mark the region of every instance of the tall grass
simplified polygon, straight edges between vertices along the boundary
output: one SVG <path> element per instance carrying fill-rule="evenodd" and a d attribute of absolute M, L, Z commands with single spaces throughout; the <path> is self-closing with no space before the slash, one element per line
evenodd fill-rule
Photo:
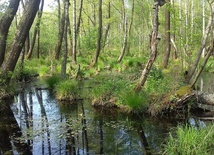
<path fill-rule="evenodd" d="M 210 125 L 204 128 L 200 128 L 198 129 L 194 127 L 186 126 L 182 127 L 182 126 L 177 127 L 177 129 L 174 137 L 172 134 L 170 134 L 167 142 L 164 148 L 163 154 L 168 155 L 210 155 L 214 154 L 214 125 Z"/>

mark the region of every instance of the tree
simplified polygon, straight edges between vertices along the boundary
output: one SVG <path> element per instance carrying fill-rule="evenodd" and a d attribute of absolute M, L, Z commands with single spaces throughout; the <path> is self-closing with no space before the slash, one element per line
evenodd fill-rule
<path fill-rule="evenodd" d="M 20 0 L 10 0 L 8 7 L 7 7 L 5 12 L 2 17 L 1 15 L 0 18 L 0 24 L 1 22 L 0 27 L 0 67 L 1 67 L 5 57 L 6 45 L 7 38 L 10 26 L 14 18 L 14 16 L 15 16 L 19 6 Z"/>
<path fill-rule="evenodd" d="M 101 47 L 102 33 L 102 0 L 99 0 L 99 12 L 98 10 L 99 16 L 99 22 L 98 31 L 97 44 L 97 48 L 92 61 L 91 66 L 93 66 L 97 63 L 99 55 L 100 55 Z"/>
<path fill-rule="evenodd" d="M 126 13 L 125 4 L 123 0 L 122 1 L 122 17 L 123 25 L 122 23 L 124 32 L 123 45 L 122 50 L 120 55 L 118 59 L 117 58 L 117 62 L 121 62 L 125 54 L 126 49 L 127 45 L 128 30 L 128 23 Z"/>
<path fill-rule="evenodd" d="M 62 64 L 61 75 L 62 77 L 66 77 L 66 67 L 67 63 L 68 47 L 68 39 L 67 37 L 68 33 L 67 35 L 68 30 L 69 16 L 69 4 L 70 4 L 69 0 L 65 0 L 64 5 L 65 22 L 64 30 L 64 34 L 65 48 L 63 60 Z"/>
<path fill-rule="evenodd" d="M 37 12 L 40 4 L 40 0 L 30 0 L 32 1 L 27 1 L 26 8 L 26 9 L 21 19 L 16 32 L 10 51 L 8 59 L 4 62 L 3 67 L 3 71 L 6 73 L 10 71 L 13 72 L 15 68 L 17 62 L 21 52 L 24 45 L 24 43 L 28 35 L 29 31 L 31 27 Z M 8 77 L 8 83 L 9 81 L 11 77 Z"/>
<path fill-rule="evenodd" d="M 41 0 L 41 5 L 39 10 L 38 13 L 37 21 L 35 26 L 34 31 L 33 38 L 31 43 L 30 48 L 27 54 L 27 59 L 30 59 L 31 58 L 34 47 L 36 40 L 36 36 L 38 40 L 38 44 L 39 44 L 40 32 L 40 26 L 43 10 L 44 4 L 44 0 Z M 37 54 L 37 58 L 39 58 L 39 47 L 38 45 Z"/>
<path fill-rule="evenodd" d="M 64 33 L 65 19 L 65 15 L 63 11 L 62 16 L 61 18 L 61 9 L 60 0 L 56 1 L 58 2 L 58 14 L 59 26 L 58 39 L 57 44 L 55 48 L 55 59 L 58 60 L 59 60 L 61 48 L 63 40 Z"/>
<path fill-rule="evenodd" d="M 198 51 L 197 55 L 194 62 L 187 72 L 186 76 L 185 74 L 185 79 L 186 83 L 190 83 L 190 81 L 193 77 L 195 72 L 198 65 L 203 51 L 206 45 L 210 32 L 212 32 L 211 29 L 212 31 L 213 19 L 213 10 L 210 11 L 212 11 L 210 17 L 210 19 L 209 19 L 207 27 L 202 39 L 204 39 L 201 42 L 201 46 L 199 50 Z"/>
<path fill-rule="evenodd" d="M 72 52 L 73 56 L 73 63 L 76 64 L 76 49 L 77 45 L 76 47 L 77 41 L 77 31 L 76 16 L 76 0 L 73 0 L 73 54 Z"/>
<path fill-rule="evenodd" d="M 170 39 L 170 10 L 169 12 L 170 6 L 170 2 L 171 1 L 167 0 L 168 4 L 165 11 L 165 54 L 163 60 L 163 67 L 166 68 L 167 68 L 169 60 L 171 48 Z"/>
<path fill-rule="evenodd" d="M 137 84 L 135 88 L 135 91 L 138 92 L 141 90 L 145 83 L 147 79 L 149 73 L 152 67 L 152 66 L 156 59 L 157 55 L 157 49 L 158 43 L 160 39 L 158 35 L 159 21 L 158 17 L 159 11 L 159 6 L 162 6 L 162 2 L 161 4 L 154 1 L 154 5 L 153 7 L 154 11 L 153 20 L 153 29 L 150 37 L 150 47 L 151 53 L 149 58 L 143 71 L 138 83 Z"/>

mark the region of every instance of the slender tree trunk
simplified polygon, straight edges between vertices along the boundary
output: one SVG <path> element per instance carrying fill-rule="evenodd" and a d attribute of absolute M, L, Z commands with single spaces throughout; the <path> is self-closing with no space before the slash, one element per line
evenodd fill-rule
<path fill-rule="evenodd" d="M 128 31 L 128 27 L 127 29 L 128 25 L 128 23 L 126 22 L 128 22 L 126 17 L 124 17 L 125 19 L 124 18 L 125 22 L 124 20 L 125 26 L 124 30 L 125 28 L 124 32 L 125 30 L 124 35 L 124 37 L 122 50 L 120 55 L 117 61 L 117 62 L 121 62 L 125 54 L 126 49 L 127 45 L 127 39 L 128 35 L 127 37 L 128 33 L 127 35 Z"/>
<path fill-rule="evenodd" d="M 76 27 L 77 29 L 76 20 L 76 0 L 73 0 L 73 63 L 76 64 L 76 52 L 77 54 L 76 49 L 77 45 L 76 47 L 77 41 L 77 31 Z"/>
<path fill-rule="evenodd" d="M 91 64 L 90 66 L 92 66 L 92 67 L 97 63 L 99 55 L 100 55 L 101 47 L 102 33 L 102 0 L 99 0 L 99 25 L 98 30 L 97 45 L 97 49 Z"/>
<path fill-rule="evenodd" d="M 205 0 L 202 0 L 202 33 L 204 37 L 205 33 L 205 29 L 206 25 L 205 20 L 205 7 L 206 3 Z M 205 55 L 205 48 L 203 48 L 202 53 L 202 57 L 206 56 Z"/>
<path fill-rule="evenodd" d="M 171 1 L 167 0 L 168 3 L 167 4 L 165 12 L 165 54 L 163 60 L 163 67 L 166 68 L 167 68 L 170 56 L 171 49 L 170 38 L 170 29 L 171 31 L 170 26 L 170 10 L 168 9 L 170 9 L 169 5 L 170 7 L 170 2 Z"/>
<path fill-rule="evenodd" d="M 158 52 L 157 49 L 158 43 L 160 38 L 158 38 L 158 31 L 159 23 L 158 16 L 159 10 L 159 6 L 158 4 L 154 2 L 154 6 L 153 7 L 154 11 L 153 24 L 153 28 L 152 33 L 150 37 L 151 37 L 150 42 L 151 53 L 148 61 L 147 62 L 147 63 L 143 71 L 138 83 L 137 84 L 135 88 L 136 93 L 137 92 L 141 91 L 141 90 L 145 83 L 147 79 L 149 73 L 152 67 L 152 66 L 156 59 L 157 53 Z"/>
<path fill-rule="evenodd" d="M 200 64 L 200 68 L 197 73 L 194 79 L 191 83 L 191 87 L 193 88 L 198 79 L 202 72 L 211 54 L 214 50 L 214 41 L 213 39 L 212 43 L 211 47 L 210 47 L 208 52 L 207 52 L 205 57 L 201 65 Z"/>
<path fill-rule="evenodd" d="M 37 21 L 35 26 L 34 31 L 33 38 L 31 43 L 30 48 L 27 54 L 27 59 L 30 59 L 32 55 L 36 40 L 36 36 L 37 37 L 39 37 L 40 26 L 43 10 L 44 4 L 44 0 L 41 0 L 41 5 L 39 10 L 38 13 Z M 37 52 L 37 58 L 39 57 Z M 39 39 L 37 40 L 38 42 L 39 40 Z"/>
<path fill-rule="evenodd" d="M 211 54 L 213 53 L 214 49 L 214 2 L 210 3 L 211 14 L 210 17 L 206 32 L 205 31 L 205 36 L 203 41 L 202 46 L 200 50 L 200 53 L 202 53 L 205 48 L 206 40 L 208 39 L 204 39 L 207 37 L 208 33 L 210 34 L 210 39 L 211 39 L 210 43 L 211 42 L 209 47 L 208 48 L 208 52 L 207 52 L 205 57 L 202 63 L 201 64 L 199 69 L 195 77 L 191 83 L 191 87 L 195 87 L 194 86 L 198 79 L 206 64 Z M 204 43 L 204 47 L 203 45 Z"/>
<path fill-rule="evenodd" d="M 127 40 L 128 38 L 127 43 L 127 55 L 131 54 L 130 53 L 130 49 L 131 45 L 130 46 L 131 42 L 131 34 L 133 22 L 134 16 L 135 4 L 135 0 L 133 0 L 132 6 L 132 10 L 131 15 L 130 24 L 128 30 L 128 35 Z"/>
<path fill-rule="evenodd" d="M 80 3 L 79 11 L 79 15 L 77 20 L 76 29 L 77 35 L 78 35 L 80 30 L 78 29 L 80 29 L 80 25 L 82 16 L 83 4 L 83 0 L 81 0 Z"/>
<path fill-rule="evenodd" d="M 68 37 L 67 33 L 68 29 L 69 15 L 69 0 L 65 0 L 64 5 L 65 5 L 64 8 L 65 19 L 64 34 L 65 48 L 64 55 L 62 64 L 61 75 L 62 77 L 66 77 L 66 68 L 67 64 L 68 50 L 68 42 L 67 35 Z"/>
<path fill-rule="evenodd" d="M 57 12 L 60 13 L 59 15 L 58 13 L 58 18 L 60 20 L 59 23 L 59 29 L 58 40 L 57 44 L 55 48 L 55 59 L 58 60 L 59 60 L 60 56 L 61 48 L 63 40 L 64 32 L 65 19 L 65 15 L 63 11 L 62 16 L 61 18 L 61 14 L 61 10 L 60 5 L 61 7 L 60 0 L 58 0 L 58 6 L 59 4 L 58 8 L 59 7 L 58 9 L 60 10 Z"/>
<path fill-rule="evenodd" d="M 195 60 L 192 66 L 188 71 L 187 76 L 186 74 L 185 79 L 186 83 L 190 83 L 190 81 L 192 78 L 195 72 L 202 54 L 204 48 L 205 48 L 208 37 L 213 23 L 212 18 L 213 18 L 211 15 L 205 32 L 205 33 L 203 37 L 203 39 L 201 45 L 201 46 L 198 52 Z"/>
<path fill-rule="evenodd" d="M 0 68 L 2 65 L 5 57 L 6 47 L 7 38 L 10 26 L 18 9 L 18 8 L 20 1 L 21 0 L 10 0 L 8 7 L 6 9 L 5 13 L 0 18 L 0 24 L 1 22 L 0 27 Z"/>
<path fill-rule="evenodd" d="M 107 40 L 109 31 L 110 29 L 110 22 L 108 22 L 106 26 L 106 28 L 104 36 L 104 40 L 103 47 L 107 46 L 106 45 Z M 109 0 L 108 5 L 108 12 L 107 19 L 110 20 L 111 16 L 111 4 L 110 0 Z"/>
<path fill-rule="evenodd" d="M 26 11 L 25 11 L 23 16 L 22 17 L 15 35 L 15 37 L 11 46 L 10 54 L 7 60 L 3 65 L 3 69 L 6 74 L 8 71 L 12 71 L 13 72 L 15 68 L 17 62 L 21 52 L 24 45 L 24 43 L 28 35 L 28 34 L 33 22 L 39 7 L 40 1 L 41 0 L 30 0 L 32 1 L 28 1 L 26 5 Z M 8 83 L 10 79 L 10 77 L 9 76 L 8 79 Z"/>

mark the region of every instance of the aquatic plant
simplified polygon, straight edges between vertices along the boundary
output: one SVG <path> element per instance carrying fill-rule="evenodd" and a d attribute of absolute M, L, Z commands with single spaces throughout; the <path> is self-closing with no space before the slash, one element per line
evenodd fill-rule
<path fill-rule="evenodd" d="M 77 81 L 75 80 L 67 80 L 65 81 L 59 82 L 56 86 L 55 91 L 56 89 L 56 98 L 59 100 L 73 100 L 75 98 L 75 94 L 76 94 L 78 89 L 77 85 Z"/>
<path fill-rule="evenodd" d="M 53 89 L 54 89 L 57 84 L 58 84 L 60 80 L 60 76 L 56 74 L 51 75 L 53 76 L 47 77 L 46 76 L 45 83 L 47 84 L 48 88 Z"/>
<path fill-rule="evenodd" d="M 166 154 L 167 155 L 171 154 L 188 155 L 210 155 L 214 153 L 214 125 L 210 125 L 206 127 L 202 128 L 198 128 L 191 126 L 186 126 L 178 126 L 174 136 L 171 132 L 168 139 L 165 145 L 164 146 L 162 154 Z"/>

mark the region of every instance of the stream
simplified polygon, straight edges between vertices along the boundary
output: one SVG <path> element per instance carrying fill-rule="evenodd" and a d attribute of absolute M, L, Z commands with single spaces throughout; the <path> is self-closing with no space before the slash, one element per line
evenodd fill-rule
<path fill-rule="evenodd" d="M 12 154 L 17 155 L 22 154 L 45 155 L 119 155 L 158 154 L 170 130 L 178 124 L 174 121 L 150 117 L 139 115 L 136 116 L 121 114 L 114 111 L 110 112 L 103 109 L 96 109 L 92 107 L 89 99 L 85 98 L 74 103 L 61 103 L 56 100 L 49 90 L 39 89 L 35 84 L 31 83 L 26 86 L 23 86 L 22 89 L 14 99 L 6 100 L 0 102 L 1 109 L 0 112 L 0 154 Z M 90 89 L 86 89 L 83 93 L 90 93 Z M 194 119 L 189 122 L 194 124 Z"/>

